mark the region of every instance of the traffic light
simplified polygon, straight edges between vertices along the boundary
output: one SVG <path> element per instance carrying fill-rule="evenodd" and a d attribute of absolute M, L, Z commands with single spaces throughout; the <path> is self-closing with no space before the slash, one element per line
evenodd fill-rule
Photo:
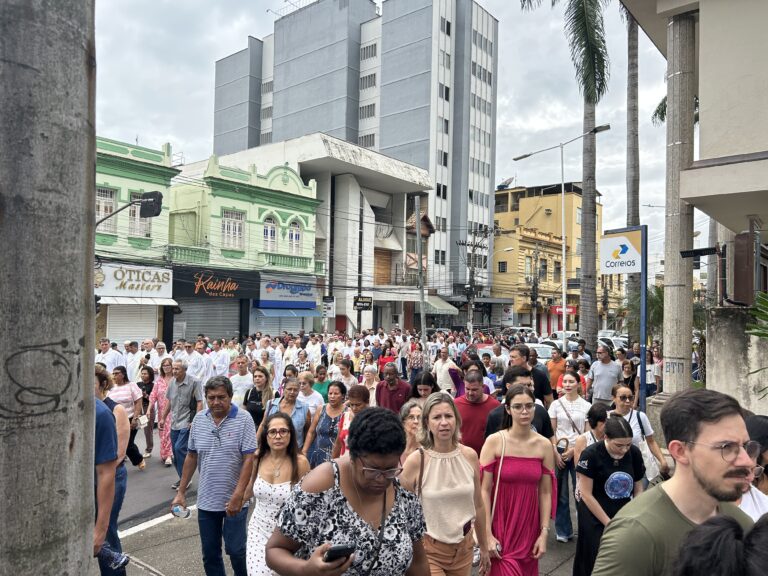
<path fill-rule="evenodd" d="M 101 296 L 97 295 L 95 295 L 95 315 L 98 315 L 100 311 L 100 304 Z"/>
<path fill-rule="evenodd" d="M 140 208 L 140 218 L 149 218 L 159 216 L 161 212 L 163 195 L 158 191 L 151 191 L 142 194 Z"/>

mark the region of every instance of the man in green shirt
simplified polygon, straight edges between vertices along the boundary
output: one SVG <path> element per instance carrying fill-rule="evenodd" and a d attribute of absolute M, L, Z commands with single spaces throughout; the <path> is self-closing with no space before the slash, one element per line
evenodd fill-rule
<path fill-rule="evenodd" d="M 754 460 L 760 449 L 759 444 L 750 442 L 739 403 L 731 397 L 711 390 L 691 389 L 673 395 L 661 411 L 661 423 L 670 453 L 676 463 L 675 473 L 671 479 L 641 495 L 623 508 L 609 523 L 602 538 L 592 576 L 661 576 L 671 574 L 680 544 L 689 531 L 713 516 L 723 514 L 735 518 L 746 531 L 752 524 L 752 520 L 732 503 L 740 497 L 748 484 L 747 478 L 755 464 Z"/>

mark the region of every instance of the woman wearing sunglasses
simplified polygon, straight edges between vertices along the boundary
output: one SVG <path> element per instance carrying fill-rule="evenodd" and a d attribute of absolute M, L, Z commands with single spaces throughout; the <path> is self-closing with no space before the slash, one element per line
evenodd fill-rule
<path fill-rule="evenodd" d="M 403 489 L 397 478 L 402 471 L 399 460 L 406 444 L 405 433 L 398 414 L 382 408 L 366 408 L 355 417 L 349 429 L 348 444 L 350 457 L 332 460 L 315 468 L 301 481 L 300 490 L 293 490 L 279 513 L 276 529 L 267 544 L 266 559 L 268 566 L 279 574 L 322 574 L 326 576 L 421 576 L 430 573 L 421 539 L 425 529 L 421 505 L 415 495 Z M 325 562 L 324 556 L 333 545 L 350 545 L 354 550 L 351 555 Z"/>
<path fill-rule="evenodd" d="M 257 443 L 261 449 L 254 463 L 253 473 L 246 491 L 245 499 L 254 498 L 253 513 L 248 524 L 247 549 L 247 568 L 249 576 L 272 576 L 273 572 L 265 564 L 265 546 L 275 527 L 277 514 L 290 493 L 291 489 L 310 469 L 308 460 L 299 452 L 293 422 L 288 414 L 278 412 L 267 417 Z"/>
<path fill-rule="evenodd" d="M 632 499 L 642 493 L 645 468 L 641 452 L 633 443 L 633 432 L 627 421 L 615 412 L 605 424 L 605 439 L 586 448 L 581 455 L 576 467 L 581 498 L 577 505 L 578 517 L 578 539 L 575 559 L 573 565 L 573 576 L 588 576 L 592 574 L 604 528 L 620 509 Z"/>
<path fill-rule="evenodd" d="M 473 549 L 473 526 L 476 531 L 478 543 L 485 542 L 487 525 L 481 491 L 478 457 L 472 448 L 460 444 L 461 417 L 451 396 L 438 391 L 428 397 L 422 410 L 420 437 L 422 447 L 409 456 L 404 466 L 402 484 L 421 498 L 426 524 L 424 545 L 432 574 L 459 576 L 469 576 L 472 571 Z M 480 574 L 486 574 L 490 566 L 488 551 L 481 547 L 480 554 Z"/>
<path fill-rule="evenodd" d="M 659 474 L 666 478 L 669 473 L 669 467 L 654 437 L 654 431 L 645 413 L 633 409 L 635 398 L 633 388 L 619 384 L 613 387 L 612 397 L 616 409 L 612 412 L 624 417 L 630 425 L 633 432 L 633 444 L 639 446 L 645 440 L 652 456 L 658 463 Z M 650 466 L 649 462 L 645 460 L 646 467 Z M 653 480 L 652 477 L 646 480 Z"/>

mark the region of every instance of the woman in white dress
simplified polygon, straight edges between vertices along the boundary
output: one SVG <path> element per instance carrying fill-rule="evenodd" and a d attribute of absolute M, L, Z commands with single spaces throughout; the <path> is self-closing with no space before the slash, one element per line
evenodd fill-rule
<path fill-rule="evenodd" d="M 258 440 L 259 452 L 254 464 L 252 476 L 246 491 L 246 498 L 253 497 L 254 501 L 252 514 L 249 522 L 247 540 L 247 568 L 249 576 L 274 576 L 273 572 L 267 567 L 265 559 L 265 546 L 275 527 L 277 514 L 290 493 L 292 486 L 310 470 L 309 462 L 301 453 L 298 448 L 294 426 L 289 415 L 278 412 L 267 417 L 261 429 L 261 436 Z"/>

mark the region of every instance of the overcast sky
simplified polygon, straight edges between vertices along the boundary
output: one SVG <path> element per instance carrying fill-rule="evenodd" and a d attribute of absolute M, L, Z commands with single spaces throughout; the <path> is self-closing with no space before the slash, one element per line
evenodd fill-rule
<path fill-rule="evenodd" d="M 97 135 L 157 148 L 167 141 L 188 163 L 207 158 L 212 152 L 213 131 L 214 61 L 246 47 L 248 34 L 259 38 L 271 33 L 275 16 L 266 9 L 279 10 L 287 5 L 281 0 L 96 0 L 97 70 Z M 582 106 L 563 28 L 563 8 L 550 9 L 548 0 L 535 12 L 522 12 L 516 0 L 480 0 L 480 4 L 499 19 L 499 47 L 496 182 L 515 176 L 518 185 L 530 186 L 559 182 L 559 152 L 553 151 L 515 163 L 512 157 L 561 142 L 582 133 Z M 597 188 L 603 195 L 605 229 L 621 227 L 626 224 L 626 28 L 619 16 L 618 1 L 609 5 L 605 16 L 611 65 L 610 90 L 597 109 L 596 124 L 611 123 L 611 131 L 598 135 Z M 652 263 L 662 257 L 664 228 L 665 128 L 653 126 L 649 117 L 667 90 L 664 81 L 666 62 L 641 30 L 639 48 L 640 165 L 641 177 L 641 222 L 648 224 Z M 581 145 L 575 143 L 566 148 L 566 180 L 581 180 Z M 697 211 L 695 225 L 703 234 L 697 245 L 706 245 L 707 218 Z"/>

